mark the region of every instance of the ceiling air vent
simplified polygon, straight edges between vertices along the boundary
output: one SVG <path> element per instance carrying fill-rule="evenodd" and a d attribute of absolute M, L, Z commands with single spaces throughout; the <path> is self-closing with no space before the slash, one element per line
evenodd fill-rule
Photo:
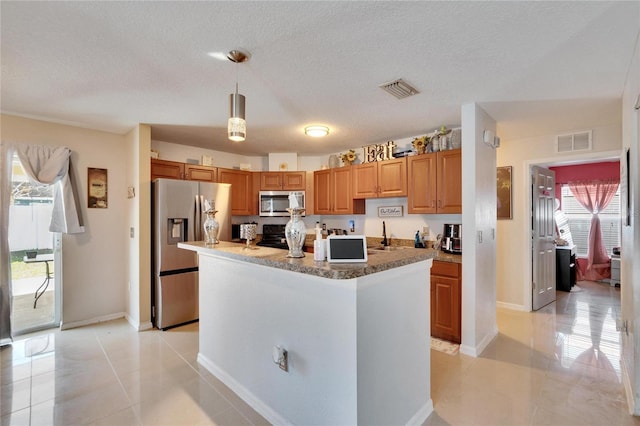
<path fill-rule="evenodd" d="M 556 140 L 556 153 L 561 153 L 581 151 L 590 151 L 592 148 L 592 131 L 583 131 L 570 134 L 557 135 Z"/>
<path fill-rule="evenodd" d="M 398 99 L 402 99 L 419 93 L 419 91 L 401 79 L 400 79 L 385 83 L 379 86 L 381 88 L 392 95 Z"/>

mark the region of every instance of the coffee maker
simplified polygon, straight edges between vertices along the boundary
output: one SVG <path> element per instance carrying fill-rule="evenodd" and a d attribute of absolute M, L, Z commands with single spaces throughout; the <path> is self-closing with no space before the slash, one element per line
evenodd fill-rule
<path fill-rule="evenodd" d="M 458 254 L 462 254 L 462 229 L 461 224 L 445 224 L 441 246 L 442 251 L 447 253 Z"/>

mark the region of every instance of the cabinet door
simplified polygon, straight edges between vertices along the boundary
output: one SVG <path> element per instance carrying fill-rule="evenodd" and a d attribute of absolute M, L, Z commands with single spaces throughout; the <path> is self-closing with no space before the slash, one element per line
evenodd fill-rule
<path fill-rule="evenodd" d="M 290 191 L 304 191 L 306 188 L 306 172 L 301 171 L 299 172 L 282 172 L 282 189 Z"/>
<path fill-rule="evenodd" d="M 253 215 L 252 203 L 251 199 L 253 194 L 252 189 L 252 177 L 251 172 L 239 170 L 218 168 L 218 182 L 223 183 L 228 183 L 232 185 L 231 192 L 232 190 L 232 215 Z"/>
<path fill-rule="evenodd" d="M 353 187 L 353 198 L 357 199 L 374 198 L 378 196 L 377 189 L 378 191 L 378 167 L 376 162 L 370 162 L 372 163 L 367 163 L 351 166 L 351 170 Z"/>
<path fill-rule="evenodd" d="M 151 181 L 157 178 L 183 179 L 184 175 L 184 163 L 177 162 L 164 160 L 155 159 L 151 159 Z"/>
<path fill-rule="evenodd" d="M 461 264 L 457 263 L 438 261 L 434 261 L 431 271 L 431 330 L 432 336 L 459 343 L 461 342 Z"/>
<path fill-rule="evenodd" d="M 282 174 L 279 172 L 260 172 L 260 190 L 266 191 L 273 190 L 282 190 Z"/>
<path fill-rule="evenodd" d="M 454 278 L 431 275 L 431 336 L 458 343 L 461 341 L 460 324 L 460 301 L 459 280 Z"/>
<path fill-rule="evenodd" d="M 333 201 L 333 214 L 354 214 L 353 203 L 353 199 L 351 191 L 351 167 L 340 167 L 342 168 L 332 169 L 332 178 L 331 189 Z"/>
<path fill-rule="evenodd" d="M 212 182 L 216 182 L 216 173 L 217 169 L 213 167 L 188 164 L 185 164 L 185 180 L 201 181 Z"/>
<path fill-rule="evenodd" d="M 457 150 L 443 151 L 437 153 L 438 162 L 437 169 L 437 181 L 438 185 L 437 192 L 438 199 L 437 204 L 437 213 L 462 213 L 462 180 L 461 149 Z"/>
<path fill-rule="evenodd" d="M 316 171 L 314 173 L 314 210 L 315 214 L 332 214 L 331 191 L 331 170 L 329 169 Z"/>
<path fill-rule="evenodd" d="M 402 197 L 407 196 L 407 162 L 406 158 L 400 158 L 396 159 L 378 162 L 378 197 Z"/>
<path fill-rule="evenodd" d="M 425 214 L 436 213 L 436 177 L 436 153 L 419 155 L 408 157 L 408 213 L 416 213 Z"/>

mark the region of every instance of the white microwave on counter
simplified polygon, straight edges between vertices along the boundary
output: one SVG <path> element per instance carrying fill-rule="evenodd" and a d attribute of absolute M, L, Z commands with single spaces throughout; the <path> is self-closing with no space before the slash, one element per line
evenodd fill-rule
<path fill-rule="evenodd" d="M 290 203 L 289 199 L 290 191 L 259 191 L 259 215 L 267 217 L 290 216 L 290 214 L 287 210 L 289 207 Z M 305 191 L 292 191 L 297 194 L 298 207 L 305 208 Z"/>

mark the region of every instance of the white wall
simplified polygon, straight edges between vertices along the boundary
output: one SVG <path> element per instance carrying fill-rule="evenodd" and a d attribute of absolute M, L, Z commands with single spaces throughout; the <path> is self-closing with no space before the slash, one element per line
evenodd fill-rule
<path fill-rule="evenodd" d="M 529 222 L 530 214 L 530 194 L 529 169 L 532 164 L 549 164 L 619 156 L 621 148 L 621 130 L 620 123 L 614 123 L 608 126 L 592 128 L 592 151 L 578 154 L 555 154 L 555 135 L 550 135 L 512 140 L 503 140 L 497 151 L 497 166 L 512 166 L 512 202 L 513 220 L 497 220 L 497 300 L 501 306 L 526 311 L 531 310 L 531 259 Z"/>
<path fill-rule="evenodd" d="M 259 171 L 268 170 L 268 157 L 247 156 L 189 146 L 153 140 L 151 142 L 151 148 L 158 151 L 160 159 L 183 162 L 194 162 L 199 165 L 203 154 L 212 157 L 214 167 L 233 168 L 239 168 L 241 163 L 250 164 L 252 171 Z"/>
<path fill-rule="evenodd" d="M 463 224 L 462 301 L 462 338 L 461 351 L 467 355 L 478 356 L 497 334 L 496 313 L 496 246 L 494 236 L 496 226 L 497 204 L 496 177 L 496 154 L 494 149 L 483 142 L 483 130 L 496 131 L 496 121 L 475 103 L 462 105 L 462 177 L 463 181 L 462 198 L 463 207 L 462 220 Z M 482 240 L 478 237 L 481 232 Z"/>
<path fill-rule="evenodd" d="M 127 313 L 127 319 L 136 329 L 141 330 L 151 328 L 150 296 L 151 292 L 150 253 L 150 168 L 149 161 L 150 139 L 150 127 L 146 125 L 138 125 L 125 136 L 127 145 L 127 187 L 134 188 L 134 197 L 127 200 L 129 237 L 128 244 L 128 256 Z"/>
<path fill-rule="evenodd" d="M 636 415 L 640 415 L 640 348 L 640 262 L 638 262 L 638 252 L 640 245 L 640 111 L 633 108 L 640 94 L 640 35 L 636 47 L 622 99 L 622 133 L 623 147 L 630 150 L 629 179 L 630 183 L 629 192 L 631 204 L 631 226 L 622 226 L 621 261 L 621 289 L 622 319 L 629 322 L 629 334 L 621 333 L 623 350 L 622 357 L 623 377 L 630 409 Z"/>
<path fill-rule="evenodd" d="M 63 327 L 97 319 L 120 315 L 125 312 L 125 295 L 127 279 L 127 227 L 124 213 L 126 209 L 126 157 L 127 153 L 123 136 L 104 132 L 63 125 L 6 115 L 1 115 L 3 141 L 19 143 L 69 147 L 72 151 L 72 161 L 78 181 L 81 211 L 86 232 L 82 234 L 63 235 L 62 242 L 63 264 L 63 310 L 62 315 Z M 87 171 L 88 167 L 108 169 L 108 209 L 87 209 Z"/>

